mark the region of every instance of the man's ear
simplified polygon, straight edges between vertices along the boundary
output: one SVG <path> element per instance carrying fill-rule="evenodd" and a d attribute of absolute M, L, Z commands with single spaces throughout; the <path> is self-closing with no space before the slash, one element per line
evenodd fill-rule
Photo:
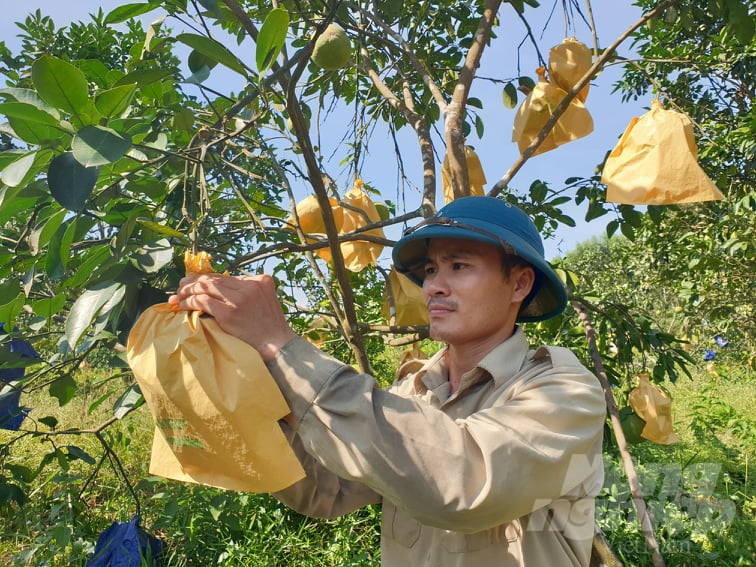
<path fill-rule="evenodd" d="M 529 266 L 523 266 L 521 267 L 515 267 L 512 269 L 511 278 L 514 283 L 512 301 L 524 301 L 532 289 L 535 282 L 535 272 L 533 268 Z"/>

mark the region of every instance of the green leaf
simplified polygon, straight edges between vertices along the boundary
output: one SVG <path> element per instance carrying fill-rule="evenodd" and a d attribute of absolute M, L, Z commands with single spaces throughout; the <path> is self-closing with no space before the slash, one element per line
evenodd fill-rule
<path fill-rule="evenodd" d="M 172 72 L 170 70 L 154 69 L 147 69 L 134 71 L 120 78 L 113 86 L 114 88 L 126 85 L 134 84 L 141 88 L 163 80 L 164 79 L 171 76 Z"/>
<path fill-rule="evenodd" d="M 60 226 L 64 219 L 67 212 L 65 209 L 59 209 L 55 205 L 56 212 L 40 221 L 31 232 L 29 236 L 29 244 L 31 253 L 35 255 L 50 242 L 53 236 Z"/>
<path fill-rule="evenodd" d="M 59 126 L 59 119 L 52 115 L 48 112 L 28 103 L 18 102 L 5 102 L 0 104 L 0 113 L 8 118 L 15 118 L 30 122 L 37 124 L 49 126 L 56 128 Z"/>
<path fill-rule="evenodd" d="M 65 152 L 51 161 L 48 171 L 48 183 L 52 195 L 59 204 L 68 210 L 75 211 L 81 210 L 94 189 L 99 175 L 99 167 L 87 167 L 81 164 L 74 156 L 72 152 Z"/>
<path fill-rule="evenodd" d="M 512 82 L 508 82 L 505 86 L 502 93 L 502 97 L 504 105 L 507 109 L 513 109 L 516 107 L 518 98 L 517 89 Z"/>
<path fill-rule="evenodd" d="M 143 405 L 145 401 L 138 384 L 133 384 L 123 393 L 115 403 L 113 408 L 115 417 L 120 420 L 129 413 Z"/>
<path fill-rule="evenodd" d="M 0 306 L 10 302 L 16 298 L 21 291 L 19 281 L 14 278 L 0 282 Z"/>
<path fill-rule="evenodd" d="M 69 375 L 65 375 L 55 380 L 50 384 L 49 391 L 50 395 L 58 399 L 59 406 L 64 406 L 73 398 L 76 392 L 76 384 L 73 378 Z"/>
<path fill-rule="evenodd" d="M 288 11 L 282 8 L 278 8 L 270 11 L 263 24 L 258 35 L 256 49 L 256 61 L 259 73 L 262 74 L 268 70 L 274 63 L 284 46 L 290 20 Z"/>
<path fill-rule="evenodd" d="M 76 300 L 72 306 L 68 317 L 65 324 L 65 333 L 70 349 L 74 350 L 77 343 L 85 331 L 90 325 L 97 315 L 102 306 L 106 304 L 123 286 L 119 283 L 115 282 L 104 282 L 84 291 Z"/>
<path fill-rule="evenodd" d="M 100 267 L 108 264 L 111 260 L 111 253 L 108 245 L 102 245 L 94 247 L 85 253 L 85 258 L 77 267 L 76 271 L 67 283 L 69 287 L 73 288 L 82 286 Z"/>
<path fill-rule="evenodd" d="M 66 61 L 47 55 L 42 55 L 32 66 L 32 80 L 40 97 L 47 103 L 70 114 L 81 124 L 91 124 L 97 120 L 96 111 L 89 96 L 87 79 L 81 70 Z"/>
<path fill-rule="evenodd" d="M 507 0 L 509 4 L 511 4 L 514 8 L 519 14 L 522 14 L 524 10 L 524 5 L 523 0 Z"/>
<path fill-rule="evenodd" d="M 753 38 L 755 32 L 756 22 L 753 16 L 749 14 L 748 8 L 740 0 L 728 0 L 728 22 L 727 27 L 742 45 L 749 45 Z"/>
<path fill-rule="evenodd" d="M 33 481 L 36 477 L 35 471 L 32 469 L 23 465 L 14 464 L 8 463 L 4 463 L 4 467 L 10 472 L 14 480 L 28 483 Z"/>
<path fill-rule="evenodd" d="M 96 460 L 84 450 L 77 446 L 71 445 L 66 446 L 69 456 L 75 459 L 82 460 L 88 464 L 92 465 L 96 464 Z"/>
<path fill-rule="evenodd" d="M 160 5 L 149 3 L 131 3 L 123 5 L 117 7 L 107 14 L 104 21 L 105 24 L 112 24 L 125 22 L 125 21 L 157 9 Z"/>
<path fill-rule="evenodd" d="M 196 34 L 184 33 L 177 36 L 177 40 L 186 45 L 245 77 L 247 76 L 244 66 L 225 46 L 216 41 L 201 35 Z"/>
<path fill-rule="evenodd" d="M 150 220 L 137 218 L 136 221 L 141 225 L 162 235 L 180 239 L 184 239 L 187 237 L 183 233 L 171 227 L 164 225 L 158 223 Z"/>
<path fill-rule="evenodd" d="M 87 126 L 78 131 L 72 142 L 73 155 L 79 163 L 86 167 L 94 167 L 116 162 L 126 154 L 131 147 L 131 137 L 127 134 L 123 134 L 103 126 Z"/>
<path fill-rule="evenodd" d="M 65 294 L 61 293 L 51 298 L 46 298 L 31 302 L 30 306 L 33 312 L 38 316 L 47 319 L 61 312 L 66 302 Z"/>
<path fill-rule="evenodd" d="M 45 272 L 50 280 L 60 279 L 64 273 L 64 266 L 60 255 L 61 242 L 66 229 L 65 224 L 64 223 L 56 232 L 50 242 L 47 252 L 44 257 L 45 263 Z"/>
<path fill-rule="evenodd" d="M 536 85 L 535 81 L 531 77 L 527 76 L 518 77 L 518 85 L 530 91 L 534 89 Z"/>
<path fill-rule="evenodd" d="M 55 416 L 49 415 L 51 416 L 46 416 L 38 418 L 38 421 L 42 423 L 47 426 L 50 430 L 54 430 L 58 424 L 58 420 Z"/>
<path fill-rule="evenodd" d="M 31 169 L 37 156 L 37 152 L 30 152 L 5 167 L 0 175 L 1 181 L 10 187 L 16 187 L 20 185 Z"/>
<path fill-rule="evenodd" d="M 133 258 L 133 262 L 139 269 L 148 274 L 155 273 L 171 262 L 173 258 L 173 249 L 167 238 L 156 242 L 147 244 L 136 253 Z"/>
<path fill-rule="evenodd" d="M 27 496 L 19 486 L 15 484 L 0 482 L 0 504 L 6 505 L 15 502 L 19 507 L 24 506 L 27 500 Z"/>
<path fill-rule="evenodd" d="M 482 139 L 484 134 L 484 127 L 485 129 L 484 123 L 482 119 L 478 114 L 475 118 L 475 122 L 476 134 L 478 138 Z"/>
<path fill-rule="evenodd" d="M 29 104 L 53 116 L 58 120 L 60 119 L 60 115 L 57 109 L 43 101 L 37 93 L 37 92 L 31 89 L 19 88 L 6 88 L 4 89 L 0 89 L 0 96 L 21 103 Z"/>
<path fill-rule="evenodd" d="M 106 118 L 117 117 L 121 115 L 128 109 L 136 90 L 136 85 L 132 83 L 119 86 L 102 92 L 98 94 L 95 100 L 95 105 L 100 114 Z"/>
<path fill-rule="evenodd" d="M 193 48 L 188 57 L 187 64 L 189 69 L 193 74 L 197 74 L 201 70 L 205 68 L 209 71 L 213 69 L 218 63 L 215 59 L 205 55 Z"/>
<path fill-rule="evenodd" d="M 217 19 L 222 19 L 222 13 L 220 9 L 218 0 L 197 0 L 205 9 Z"/>

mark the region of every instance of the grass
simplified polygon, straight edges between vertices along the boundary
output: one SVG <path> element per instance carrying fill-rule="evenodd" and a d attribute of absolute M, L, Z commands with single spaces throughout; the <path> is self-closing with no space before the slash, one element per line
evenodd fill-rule
<path fill-rule="evenodd" d="M 20 485 L 29 497 L 24 506 L 6 502 L 0 515 L 0 565 L 83 566 L 92 552 L 99 533 L 115 521 L 129 521 L 138 508 L 129 486 L 137 493 L 142 524 L 166 542 L 165 567 L 220 565 L 229 566 L 367 566 L 379 564 L 380 509 L 371 507 L 332 521 L 311 520 L 283 507 L 272 496 L 229 492 L 150 477 L 147 471 L 153 427 L 151 417 L 144 406 L 104 430 L 103 438 L 119 457 L 119 463 L 105 457 L 103 445 L 94 434 L 72 435 L 62 433 L 68 429 L 94 429 L 112 416 L 112 405 L 127 385 L 90 372 L 79 377 L 80 391 L 70 404 L 61 407 L 43 391 L 25 398 L 22 403 L 34 407 L 24 426 L 29 428 L 47 416 L 54 416 L 58 423 L 55 436 L 33 436 L 0 430 L 0 483 Z M 751 464 L 756 448 L 754 433 L 756 410 L 753 372 L 734 372 L 723 365 L 714 375 L 703 370 L 692 379 L 683 378 L 667 387 L 673 397 L 675 428 L 681 442 L 666 447 L 648 442 L 630 446 L 656 524 L 656 531 L 667 565 L 752 565 L 754 554 L 754 477 Z M 616 553 L 628 566 L 652 565 L 629 499 L 629 490 L 619 461 L 608 446 L 607 481 L 598 503 L 598 519 Z M 120 475 L 121 466 L 129 483 Z"/>

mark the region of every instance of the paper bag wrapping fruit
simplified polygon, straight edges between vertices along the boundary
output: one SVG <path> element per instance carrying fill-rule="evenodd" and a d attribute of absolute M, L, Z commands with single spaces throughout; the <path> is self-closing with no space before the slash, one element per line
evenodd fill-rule
<path fill-rule="evenodd" d="M 480 196 L 484 194 L 483 187 L 487 182 L 480 160 L 474 150 L 469 146 L 464 146 L 466 164 L 468 172 L 468 179 L 470 192 L 469 196 Z M 447 204 L 454 200 L 454 194 L 452 182 L 452 175 L 450 161 L 447 152 L 442 163 L 441 173 L 442 175 L 442 185 L 444 201 Z"/>
<path fill-rule="evenodd" d="M 700 167 L 697 160 L 697 146 L 695 141 L 692 122 L 685 114 L 665 109 L 658 100 L 654 100 L 650 111 L 639 118 L 633 118 L 615 147 L 607 159 L 604 167 L 601 182 L 607 185 L 607 201 L 626 204 L 649 205 L 665 205 L 724 199 L 723 195 Z"/>
<path fill-rule="evenodd" d="M 335 228 L 339 234 L 350 234 L 381 220 L 377 208 L 363 188 L 363 180 L 356 179 L 352 189 L 345 194 L 341 204 L 334 198 L 328 198 L 334 219 Z M 340 248 L 346 269 L 357 273 L 369 265 L 375 265 L 383 249 L 383 244 L 362 240 L 342 241 Z M 296 208 L 301 230 L 306 234 L 319 234 L 324 241 L 327 233 L 320 204 L 314 194 L 297 203 Z M 327 247 L 315 249 L 317 256 L 328 262 L 332 261 L 331 250 Z M 381 227 L 364 231 L 365 234 L 384 238 L 384 233 Z M 295 221 L 294 217 L 289 217 L 286 224 L 293 225 Z M 315 243 L 315 239 L 306 237 L 306 242 Z"/>
<path fill-rule="evenodd" d="M 639 384 L 630 392 L 628 400 L 629 404 L 638 416 L 642 418 L 646 423 L 641 433 L 642 437 L 656 443 L 663 444 L 671 444 L 679 441 L 673 430 L 671 410 L 672 400 L 661 389 L 650 383 L 648 374 L 639 374 Z"/>
<path fill-rule="evenodd" d="M 429 325 L 429 317 L 425 299 L 422 288 L 415 284 L 406 276 L 400 273 L 392 266 L 389 276 L 389 285 L 393 300 L 393 324 L 401 326 L 424 325 Z M 388 293 L 385 293 L 382 313 L 390 322 L 392 313 Z"/>
<path fill-rule="evenodd" d="M 542 67 L 536 70 L 540 79 L 517 110 L 513 126 L 512 141 L 518 143 L 519 150 L 522 154 L 535 140 L 550 118 L 557 107 L 567 95 L 567 92 L 547 80 L 545 76 L 545 69 Z M 569 104 L 552 129 L 543 141 L 533 153 L 534 157 L 562 145 L 586 136 L 592 132 L 594 127 L 592 117 L 582 102 L 576 96 Z"/>
<path fill-rule="evenodd" d="M 215 321 L 199 312 L 180 311 L 164 303 L 152 306 L 141 315 L 130 334 L 127 346 L 128 361 L 156 424 L 149 469 L 150 473 L 172 479 L 239 491 L 256 492 L 273 492 L 283 489 L 304 477 L 304 472 L 277 422 L 289 413 L 289 409 L 275 382 L 256 350 L 242 341 L 222 331 Z"/>

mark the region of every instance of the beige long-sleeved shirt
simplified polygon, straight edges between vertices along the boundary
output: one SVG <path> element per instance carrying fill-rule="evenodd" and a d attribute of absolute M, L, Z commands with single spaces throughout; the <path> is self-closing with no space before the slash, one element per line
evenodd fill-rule
<path fill-rule="evenodd" d="M 269 366 L 292 411 L 283 426 L 307 473 L 307 478 L 275 495 L 298 512 L 319 517 L 335 517 L 371 503 L 382 502 L 382 566 L 399 567 L 587 565 L 590 557 L 595 497 L 603 481 L 601 446 L 606 404 L 599 381 L 567 350 L 551 346 L 530 350 L 523 332 L 517 328 L 514 335 L 493 350 L 474 368 L 463 376 L 459 390 L 451 396 L 443 349 L 419 371 L 399 381 L 386 391 L 379 388 L 372 377 L 359 373 L 299 338 L 289 343 Z"/>

